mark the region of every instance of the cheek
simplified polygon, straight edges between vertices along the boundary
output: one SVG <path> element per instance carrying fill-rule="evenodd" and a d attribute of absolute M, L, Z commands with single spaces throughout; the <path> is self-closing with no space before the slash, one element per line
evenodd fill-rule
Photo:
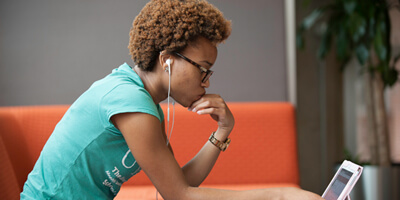
<path fill-rule="evenodd" d="M 199 84 L 197 84 L 198 80 L 195 79 L 195 75 L 199 75 L 187 72 L 186 73 L 182 73 L 175 79 L 174 84 L 172 88 L 175 98 L 177 98 L 181 101 L 183 101 L 180 103 L 192 103 L 186 101 L 192 101 L 193 96 L 198 90 Z"/>
<path fill-rule="evenodd" d="M 201 75 L 197 71 L 191 70 L 182 70 L 180 74 L 179 73 L 178 82 L 178 86 L 180 87 L 189 88 L 187 87 L 192 87 L 196 86 L 196 83 L 199 82 L 199 79 Z"/>
<path fill-rule="evenodd" d="M 177 81 L 175 87 L 179 89 L 175 92 L 177 92 L 181 95 L 189 94 L 194 88 L 193 80 L 187 77 L 182 77 L 184 78 L 179 79 L 179 81 Z"/>

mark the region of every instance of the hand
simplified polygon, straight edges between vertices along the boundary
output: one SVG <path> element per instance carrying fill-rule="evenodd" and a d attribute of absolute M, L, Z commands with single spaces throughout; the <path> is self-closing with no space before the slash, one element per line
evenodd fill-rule
<path fill-rule="evenodd" d="M 222 97 L 216 94 L 205 94 L 203 97 L 193 103 L 189 108 L 189 110 L 197 113 L 201 115 L 208 114 L 216 121 L 217 121 L 219 129 L 225 131 L 229 134 L 232 130 L 235 122 L 232 114 Z"/>

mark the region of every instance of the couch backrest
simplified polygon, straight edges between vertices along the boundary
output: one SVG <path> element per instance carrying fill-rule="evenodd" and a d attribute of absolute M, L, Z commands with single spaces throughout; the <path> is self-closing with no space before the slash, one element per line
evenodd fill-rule
<path fill-rule="evenodd" d="M 1 136 L 0 139 L 0 171 L 1 169 L 0 176 L 0 183 L 1 187 L 0 192 L 0 199 L 15 200 L 19 199 L 20 188 L 15 175 L 15 172 L 12 165 L 10 158 L 6 149 L 5 144 Z M 0 128 L 2 124 L 0 121 Z"/>
<path fill-rule="evenodd" d="M 43 147 L 53 130 L 55 126 L 65 113 L 69 106 L 65 105 L 56 105 L 54 106 L 31 106 L 9 107 L 4 107 L 0 108 L 0 133 L 12 165 L 15 172 L 15 176 L 19 185 L 21 192 L 24 183 L 26 180 L 28 173 L 32 170 L 35 163 L 38 158 Z"/>
<path fill-rule="evenodd" d="M 231 145 L 227 150 L 221 154 L 209 177 L 205 180 L 205 184 L 232 184 L 283 183 L 299 184 L 294 108 L 289 103 L 228 103 L 230 108 L 235 117 L 236 122 L 235 127 L 230 136 L 232 140 Z M 56 125 L 68 108 L 65 104 L 60 106 L 33 106 L 0 108 L 0 132 L 16 175 L 20 190 L 39 155 L 42 148 Z M 207 141 L 212 131 L 217 130 L 217 124 L 208 116 L 200 116 L 178 105 L 175 109 L 175 123 L 171 139 L 171 143 L 175 156 L 179 163 L 183 165 L 193 157 Z M 152 184 L 142 171 L 125 184 L 137 185 Z M 167 117 L 166 104 L 162 104 L 164 113 Z M 172 104 L 170 114 L 172 124 Z"/>

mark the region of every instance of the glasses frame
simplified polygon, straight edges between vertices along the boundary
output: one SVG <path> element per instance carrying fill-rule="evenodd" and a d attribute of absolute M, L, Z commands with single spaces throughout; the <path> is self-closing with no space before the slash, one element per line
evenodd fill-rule
<path fill-rule="evenodd" d="M 199 64 L 188 58 L 179 53 L 175 52 L 172 53 L 174 54 L 188 62 L 200 69 L 201 72 L 206 74 L 202 80 L 202 83 L 206 83 L 210 77 L 213 73 L 214 71 L 207 69 Z"/>

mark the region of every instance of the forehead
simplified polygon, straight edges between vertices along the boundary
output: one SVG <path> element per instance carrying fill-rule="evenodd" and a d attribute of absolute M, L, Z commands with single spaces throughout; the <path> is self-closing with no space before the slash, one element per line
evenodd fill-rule
<path fill-rule="evenodd" d="M 189 44 L 184 50 L 182 53 L 186 56 L 195 59 L 199 59 L 206 60 L 211 63 L 214 63 L 218 54 L 216 45 L 211 42 L 207 39 L 203 37 L 200 37 L 195 40 L 189 43 Z"/>

